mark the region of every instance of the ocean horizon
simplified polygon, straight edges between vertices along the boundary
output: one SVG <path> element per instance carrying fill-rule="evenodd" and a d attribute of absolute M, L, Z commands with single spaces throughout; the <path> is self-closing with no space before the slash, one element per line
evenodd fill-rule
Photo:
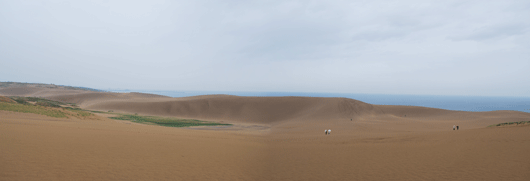
<path fill-rule="evenodd" d="M 111 92 L 118 92 L 122 93 L 129 92 L 135 92 L 162 95 L 172 97 L 184 97 L 204 95 L 220 95 L 218 94 L 241 96 L 275 97 L 293 96 L 306 97 L 340 97 L 353 99 L 372 104 L 383 105 L 394 105 L 417 106 L 444 109 L 448 110 L 480 112 L 485 111 L 510 110 L 530 113 L 530 97 L 513 97 L 491 96 L 458 96 L 436 95 L 402 95 L 380 94 L 365 94 L 343 93 L 319 93 L 297 92 L 245 92 L 223 91 L 169 91 L 147 90 L 132 90 L 126 89 L 124 90 L 108 90 Z"/>

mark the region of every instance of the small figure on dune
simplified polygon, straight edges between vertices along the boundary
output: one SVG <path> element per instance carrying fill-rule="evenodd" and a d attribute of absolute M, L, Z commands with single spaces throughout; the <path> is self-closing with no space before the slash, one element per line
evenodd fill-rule
<path fill-rule="evenodd" d="M 327 134 L 330 134 L 331 130 L 329 129 L 327 132 Z"/>
<path fill-rule="evenodd" d="M 456 130 L 460 129 L 459 128 L 459 126 L 456 126 Z"/>
<path fill-rule="evenodd" d="M 329 134 L 328 133 L 327 129 L 326 131 L 325 129 L 325 135 Z"/>
<path fill-rule="evenodd" d="M 453 130 L 457 129 L 456 128 L 455 124 L 454 126 L 453 124 Z"/>

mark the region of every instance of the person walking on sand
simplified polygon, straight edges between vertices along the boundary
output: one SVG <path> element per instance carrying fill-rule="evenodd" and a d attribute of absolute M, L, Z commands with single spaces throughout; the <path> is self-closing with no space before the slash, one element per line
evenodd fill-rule
<path fill-rule="evenodd" d="M 453 130 L 457 129 L 456 128 L 455 124 L 454 126 L 453 124 Z"/>
<path fill-rule="evenodd" d="M 328 128 L 327 134 L 330 134 L 331 130 L 329 129 Z"/>
<path fill-rule="evenodd" d="M 456 130 L 459 130 L 459 126 L 456 126 Z"/>
<path fill-rule="evenodd" d="M 326 131 L 325 129 L 325 135 L 329 134 L 328 133 L 327 129 Z"/>

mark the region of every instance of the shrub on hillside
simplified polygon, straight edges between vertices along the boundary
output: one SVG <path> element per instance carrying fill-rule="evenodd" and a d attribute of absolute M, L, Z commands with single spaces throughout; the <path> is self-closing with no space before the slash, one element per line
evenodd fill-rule
<path fill-rule="evenodd" d="M 0 102 L 16 103 L 15 102 L 15 101 L 7 97 L 1 96 L 0 97 Z"/>
<path fill-rule="evenodd" d="M 24 97 L 9 97 L 18 103 L 21 104 L 29 105 L 29 103 L 28 103 L 26 98 Z"/>
<path fill-rule="evenodd" d="M 62 106 L 48 102 L 37 102 L 36 105 L 48 107 L 57 107 L 57 108 Z"/>

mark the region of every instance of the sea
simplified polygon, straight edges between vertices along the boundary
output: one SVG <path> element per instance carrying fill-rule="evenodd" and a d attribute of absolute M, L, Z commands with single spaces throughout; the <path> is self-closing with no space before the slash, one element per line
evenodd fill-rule
<path fill-rule="evenodd" d="M 530 97 L 505 97 L 483 96 L 453 96 L 431 95 L 399 95 L 377 94 L 365 94 L 343 93 L 319 93 L 297 92 L 244 92 L 202 91 L 168 91 L 146 90 L 108 90 L 112 92 L 137 92 L 162 95 L 172 97 L 185 97 L 203 95 L 216 95 L 220 94 L 240 96 L 276 97 L 287 96 L 316 97 L 339 97 L 355 99 L 361 101 L 372 104 L 383 105 L 395 105 L 418 106 L 444 109 L 448 110 L 467 111 L 480 112 L 484 111 L 507 110 L 526 112 L 530 113 Z"/>

